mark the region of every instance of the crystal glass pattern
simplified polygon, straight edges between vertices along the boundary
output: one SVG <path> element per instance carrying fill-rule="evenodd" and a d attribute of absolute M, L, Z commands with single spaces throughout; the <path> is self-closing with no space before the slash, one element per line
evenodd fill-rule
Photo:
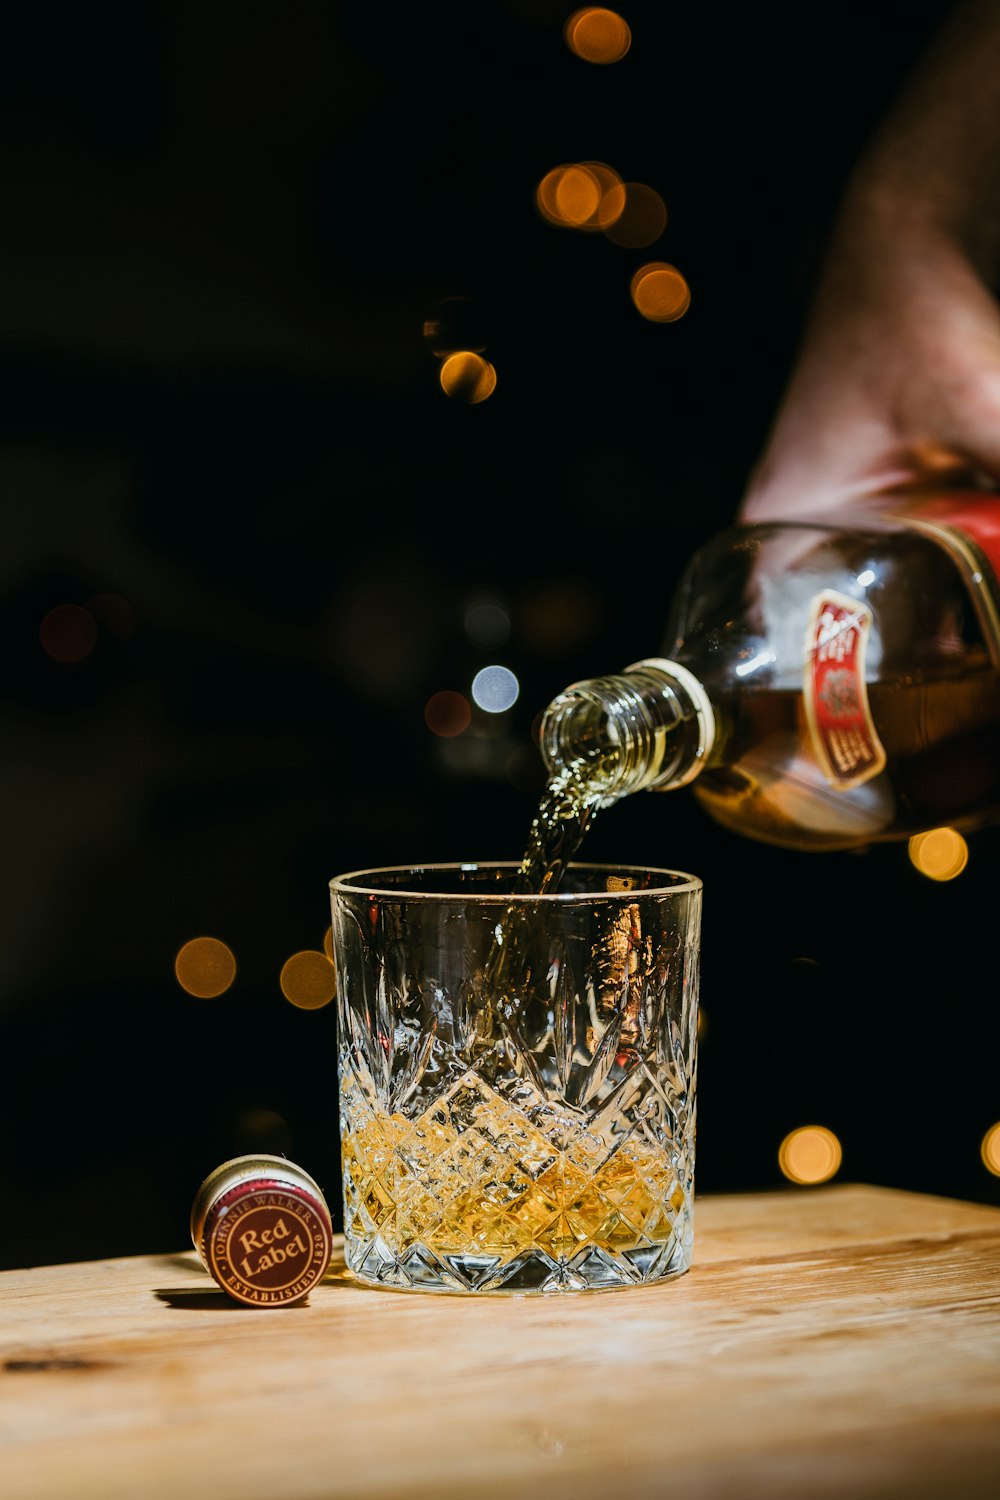
<path fill-rule="evenodd" d="M 516 864 L 471 864 L 356 872 L 331 881 L 334 952 L 338 976 L 340 1116 L 347 1266 L 362 1280 L 384 1286 L 445 1292 L 551 1292 L 630 1286 L 680 1274 L 691 1263 L 694 1178 L 696 1056 L 701 882 L 680 872 L 571 864 L 556 894 L 512 895 Z"/>

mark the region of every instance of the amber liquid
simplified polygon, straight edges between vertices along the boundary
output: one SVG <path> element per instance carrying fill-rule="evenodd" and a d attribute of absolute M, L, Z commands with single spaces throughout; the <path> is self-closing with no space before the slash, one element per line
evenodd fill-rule
<path fill-rule="evenodd" d="M 902 839 L 937 825 L 971 829 L 995 818 L 1000 807 L 1000 673 L 984 664 L 957 677 L 869 684 L 867 691 L 873 726 L 887 758 L 883 772 L 857 787 L 831 785 L 821 770 L 811 739 L 801 694 L 795 691 L 746 690 L 722 706 L 725 764 L 708 768 L 693 785 L 695 796 L 715 820 L 744 836 L 790 848 L 818 850 L 857 847 L 872 842 Z"/>
<path fill-rule="evenodd" d="M 350 1193 L 398 1256 L 419 1244 L 439 1256 L 511 1257 L 539 1251 L 557 1261 L 571 1257 L 585 1244 L 610 1252 L 668 1240 L 686 1199 L 662 1150 L 629 1140 L 608 1160 L 603 1149 L 596 1168 L 597 1139 L 590 1150 L 580 1136 L 565 1153 L 521 1114 L 472 1079 L 469 1088 L 431 1106 L 416 1122 L 400 1114 L 378 1116 L 351 1133 L 344 1145 L 343 1166 Z M 384 1163 L 383 1171 L 372 1173 L 373 1163 Z"/>

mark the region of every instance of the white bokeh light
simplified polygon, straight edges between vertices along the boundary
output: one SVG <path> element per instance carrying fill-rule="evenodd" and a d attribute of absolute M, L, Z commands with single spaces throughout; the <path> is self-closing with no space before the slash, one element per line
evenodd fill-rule
<path fill-rule="evenodd" d="M 503 713 L 513 706 L 519 695 L 519 683 L 515 675 L 507 668 L 499 665 L 490 665 L 482 669 L 475 675 L 471 687 L 471 695 L 477 706 L 486 712 L 494 714 Z"/>

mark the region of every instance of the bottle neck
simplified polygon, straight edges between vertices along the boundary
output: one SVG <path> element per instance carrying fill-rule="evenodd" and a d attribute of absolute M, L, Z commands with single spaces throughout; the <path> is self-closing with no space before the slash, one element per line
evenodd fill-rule
<path fill-rule="evenodd" d="M 571 767 L 603 794 L 605 804 L 641 789 L 671 790 L 692 781 L 705 765 L 715 740 L 715 716 L 707 694 L 698 679 L 683 665 L 669 659 L 651 658 L 635 663 L 619 674 L 580 681 L 568 687 L 552 701 L 542 717 L 540 748 L 550 774 Z"/>

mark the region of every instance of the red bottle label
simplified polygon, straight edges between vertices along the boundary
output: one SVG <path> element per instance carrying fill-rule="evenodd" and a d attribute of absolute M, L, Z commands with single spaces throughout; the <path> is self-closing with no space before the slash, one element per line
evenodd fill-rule
<path fill-rule="evenodd" d="M 826 779 L 841 790 L 861 784 L 878 774 L 886 764 L 885 752 L 876 731 L 869 706 L 865 674 L 865 654 L 873 617 L 868 605 L 829 589 L 814 598 L 805 639 L 803 694 L 813 748 Z"/>

